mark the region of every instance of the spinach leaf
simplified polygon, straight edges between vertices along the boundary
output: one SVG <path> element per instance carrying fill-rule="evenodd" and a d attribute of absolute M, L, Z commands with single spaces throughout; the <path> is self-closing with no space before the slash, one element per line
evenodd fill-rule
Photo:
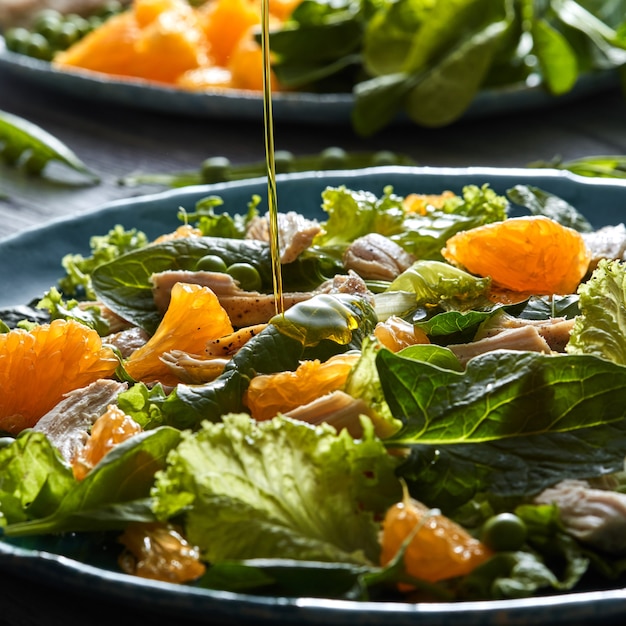
<path fill-rule="evenodd" d="M 565 226 L 572 228 L 580 232 L 590 232 L 594 230 L 590 223 L 587 220 L 577 209 L 561 198 L 531 185 L 518 185 L 508 190 L 507 194 L 510 200 L 526 208 L 534 215 L 542 215 L 550 218 Z"/>
<path fill-rule="evenodd" d="M 49 162 L 55 161 L 87 177 L 87 184 L 94 184 L 99 182 L 99 177 L 88 168 L 67 146 L 52 135 L 38 126 L 20 117 L 0 110 L 0 157 L 8 163 L 21 167 L 30 173 L 40 174 Z"/>
<path fill-rule="evenodd" d="M 510 22 L 500 21 L 488 25 L 468 39 L 463 41 L 435 66 L 427 72 L 416 86 L 411 89 L 405 103 L 405 109 L 411 119 L 417 123 L 429 127 L 439 127 L 447 125 L 459 118 L 469 106 L 476 95 L 487 74 L 489 69 L 507 34 Z"/>
<path fill-rule="evenodd" d="M 410 455 L 397 472 L 408 484 L 412 496 L 449 514 L 479 493 L 485 492 L 505 498 L 528 497 L 564 479 L 584 479 L 590 476 L 601 476 L 622 470 L 626 444 L 626 420 L 622 419 L 611 423 L 604 423 L 568 432 L 551 432 L 506 438 L 478 443 L 455 443 L 439 445 L 413 444 L 409 446 Z"/>
<path fill-rule="evenodd" d="M 487 441 L 546 432 L 565 432 L 624 420 L 626 397 L 626 368 L 590 355 L 549 355 L 537 353 L 501 350 L 479 356 L 469 361 L 463 374 L 438 368 L 428 364 L 404 358 L 382 349 L 377 356 L 377 365 L 384 394 L 394 416 L 404 422 L 403 428 L 391 438 L 390 443 L 398 444 L 421 443 L 443 444 Z"/>
<path fill-rule="evenodd" d="M 100 265 L 94 269 L 91 278 L 92 286 L 98 298 L 119 315 L 150 332 L 154 332 L 161 318 L 154 303 L 150 278 L 152 274 L 169 270 L 194 270 L 199 259 L 210 253 L 221 257 L 227 266 L 237 262 L 249 263 L 258 270 L 263 282 L 263 290 L 272 291 L 271 259 L 269 245 L 260 241 L 203 237 L 173 239 L 130 252 L 108 263 Z M 301 290 L 317 287 L 325 277 L 321 275 L 322 261 L 317 257 L 305 256 L 283 267 L 283 280 L 285 290 L 296 287 Z"/>

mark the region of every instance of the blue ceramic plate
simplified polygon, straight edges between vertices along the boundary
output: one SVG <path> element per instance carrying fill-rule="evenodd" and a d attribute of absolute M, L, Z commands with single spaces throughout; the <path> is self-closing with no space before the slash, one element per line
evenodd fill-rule
<path fill-rule="evenodd" d="M 115 104 L 164 113 L 205 118 L 262 120 L 263 108 L 260 94 L 243 91 L 220 91 L 190 92 L 138 80 L 118 80 L 94 73 L 77 70 L 73 72 L 55 70 L 50 63 L 7 51 L 2 37 L 0 37 L 0 68 L 45 87 L 92 101 Z M 474 118 L 554 106 L 614 87 L 618 84 L 617 76 L 612 72 L 583 76 L 572 91 L 558 98 L 551 95 L 542 88 L 520 84 L 480 92 L 465 114 L 466 117 Z M 273 115 L 276 120 L 320 124 L 349 124 L 353 101 L 352 94 L 274 93 L 272 99 Z"/>
<path fill-rule="evenodd" d="M 211 616 L 211 620 L 259 624 L 307 624 L 423 626 L 451 626 L 462 622 L 466 626 L 485 626 L 507 624 L 534 624 L 538 626 L 568 625 L 596 620 L 626 619 L 626 589 L 507 601 L 421 604 L 338 601 L 307 598 L 271 598 L 206 590 L 144 580 L 119 573 L 99 556 L 85 556 L 79 538 L 70 536 L 58 539 L 41 537 L 9 541 L 0 539 L 0 570 L 80 592 L 86 590 L 100 598 L 131 602 L 134 606 L 189 617 Z M 266 197 L 267 185 L 263 178 L 248 181 L 187 188 L 113 203 L 89 213 L 63 219 L 0 241 L 0 267 L 12 268 L 3 278 L 0 305 L 22 304 L 40 295 L 57 281 L 61 274 L 60 259 L 68 252 L 87 252 L 90 235 L 105 233 L 116 224 L 143 229 L 151 237 L 172 230 L 180 224 L 175 216 L 180 206 L 192 211 L 196 201 L 208 195 L 220 195 L 224 201 L 224 210 L 243 213 L 252 194 Z M 328 186 L 343 185 L 380 194 L 385 186 L 392 185 L 398 194 L 404 195 L 410 192 L 435 193 L 448 189 L 459 192 L 464 185 L 489 183 L 500 194 L 517 184 L 531 184 L 558 195 L 585 213 L 595 226 L 620 223 L 626 215 L 626 181 L 587 179 L 552 170 L 507 170 L 487 168 L 450 169 L 384 167 L 355 171 L 294 174 L 278 176 L 278 203 L 281 211 L 296 210 L 310 216 L 321 216 L 320 194 Z"/>

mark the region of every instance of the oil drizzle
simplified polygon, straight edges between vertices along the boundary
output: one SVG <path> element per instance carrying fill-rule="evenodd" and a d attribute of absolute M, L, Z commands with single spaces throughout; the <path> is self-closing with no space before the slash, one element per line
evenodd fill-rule
<path fill-rule="evenodd" d="M 261 19 L 262 37 L 263 75 L 263 99 L 266 165 L 267 172 L 270 245 L 275 306 L 276 314 L 283 314 L 284 306 L 280 257 L 280 248 L 278 232 L 278 211 L 275 164 L 271 77 L 271 71 L 269 37 L 269 0 L 261 0 L 262 20 Z"/>

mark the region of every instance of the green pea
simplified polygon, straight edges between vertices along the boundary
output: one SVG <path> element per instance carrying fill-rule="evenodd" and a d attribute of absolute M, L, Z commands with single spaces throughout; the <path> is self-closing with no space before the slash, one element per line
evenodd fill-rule
<path fill-rule="evenodd" d="M 63 22 L 60 15 L 56 16 L 53 14 L 47 14 L 37 19 L 33 27 L 34 32 L 40 33 L 42 35 L 47 39 L 56 36 L 56 33 L 61 29 Z"/>
<path fill-rule="evenodd" d="M 104 23 L 104 21 L 101 17 L 97 16 L 91 16 L 87 18 L 87 19 L 90 29 L 90 31 L 96 30 L 98 28 Z"/>
<path fill-rule="evenodd" d="M 379 151 L 374 154 L 373 159 L 373 165 L 378 166 L 393 165 L 397 163 L 397 158 L 396 154 L 390 151 Z"/>
<path fill-rule="evenodd" d="M 341 169 L 345 167 L 348 156 L 347 152 L 341 148 L 337 147 L 329 147 L 321 152 L 320 157 L 320 167 L 324 170 Z"/>
<path fill-rule="evenodd" d="M 202 162 L 200 170 L 202 181 L 206 183 L 214 183 L 228 180 L 229 171 L 231 166 L 231 162 L 227 157 L 211 157 Z"/>
<path fill-rule="evenodd" d="M 26 54 L 27 47 L 30 41 L 31 34 L 30 31 L 22 27 L 17 27 L 8 30 L 5 35 L 5 41 L 8 50 L 22 54 Z"/>
<path fill-rule="evenodd" d="M 96 14 L 100 17 L 105 18 L 105 19 L 110 17 L 121 12 L 125 8 L 120 1 L 116 0 L 110 0 L 104 3 L 98 10 Z"/>
<path fill-rule="evenodd" d="M 31 33 L 30 39 L 26 47 L 26 54 L 31 57 L 43 60 L 50 60 L 52 57 L 52 49 L 47 39 L 41 33 Z"/>
<path fill-rule="evenodd" d="M 262 281 L 259 273 L 257 269 L 248 263 L 234 263 L 227 268 L 227 273 L 233 277 L 239 284 L 239 287 L 247 291 L 259 291 L 262 286 Z"/>
<path fill-rule="evenodd" d="M 50 20 L 62 21 L 64 18 L 63 14 L 57 10 L 53 9 L 45 9 L 39 12 L 38 12 L 33 22 L 33 29 L 39 32 L 38 28 L 42 23 L 46 23 Z"/>
<path fill-rule="evenodd" d="M 65 22 L 74 24 L 78 30 L 80 38 L 86 34 L 90 31 L 91 27 L 89 21 L 85 18 L 77 14 L 70 14 L 65 17 Z"/>
<path fill-rule="evenodd" d="M 512 551 L 519 550 L 523 545 L 526 539 L 527 529 L 523 520 L 513 513 L 501 513 L 488 519 L 483 526 L 481 533 L 481 541 L 490 548 L 496 551 Z"/>
<path fill-rule="evenodd" d="M 284 150 L 280 150 L 275 152 L 274 156 L 275 166 L 276 173 L 286 173 L 292 171 L 294 164 L 295 158 L 293 154 L 289 151 Z"/>
<path fill-rule="evenodd" d="M 208 254 L 199 259 L 196 265 L 195 269 L 198 271 L 207 271 L 225 273 L 227 272 L 227 268 L 226 264 L 220 256 L 212 254 Z"/>
<path fill-rule="evenodd" d="M 51 41 L 52 45 L 59 49 L 64 50 L 70 47 L 74 43 L 80 39 L 81 35 L 76 25 L 71 22 L 63 22 L 58 32 L 51 36 Z"/>

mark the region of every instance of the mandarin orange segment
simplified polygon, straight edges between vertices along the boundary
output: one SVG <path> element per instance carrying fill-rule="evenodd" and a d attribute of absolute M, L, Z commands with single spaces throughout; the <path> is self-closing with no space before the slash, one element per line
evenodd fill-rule
<path fill-rule="evenodd" d="M 202 22 L 204 31 L 209 43 L 211 57 L 216 65 L 226 67 L 235 48 L 241 39 L 249 34 L 250 28 L 261 23 L 261 7 L 260 0 L 215 0 L 202 6 L 199 10 L 200 18 Z"/>
<path fill-rule="evenodd" d="M 136 0 L 132 10 L 113 17 L 65 51 L 57 54 L 53 62 L 58 67 L 70 66 L 113 75 L 139 78 L 172 84 L 182 72 L 208 63 L 208 43 L 197 11 L 183 0 Z"/>
<path fill-rule="evenodd" d="M 140 36 L 135 44 L 135 55 L 129 70 L 129 74 L 146 79 L 169 83 L 173 83 L 184 72 L 208 63 L 208 44 L 197 15 L 191 6 L 185 4 L 179 8 L 161 13 L 155 20 L 140 31 Z"/>
<path fill-rule="evenodd" d="M 179 381 L 161 359 L 162 354 L 174 349 L 193 354 L 201 353 L 208 341 L 219 338 L 234 331 L 229 318 L 213 291 L 207 287 L 193 284 L 176 283 L 172 289 L 170 304 L 154 335 L 140 348 L 133 352 L 125 363 L 126 370 L 130 376 L 137 380 L 145 382 L 159 382 L 169 385 L 176 385 Z"/>
<path fill-rule="evenodd" d="M 383 522 L 381 540 L 381 564 L 385 565 L 394 559 L 406 540 L 412 537 L 404 555 L 405 572 L 413 577 L 433 583 L 466 575 L 493 555 L 490 549 L 449 518 L 436 511 L 432 511 L 422 504 L 405 496 L 404 500 L 389 508 Z M 402 584 L 400 588 L 408 591 L 409 586 Z"/>
<path fill-rule="evenodd" d="M 128 75 L 128 69 L 134 57 L 134 46 L 139 36 L 139 29 L 132 13 L 128 12 L 112 17 L 99 27 L 71 46 L 67 50 L 57 53 L 53 61 L 53 65 L 61 68 L 72 67 L 121 76 Z"/>
<path fill-rule="evenodd" d="M 494 223 L 459 233 L 448 240 L 442 254 L 446 260 L 478 276 L 492 278 L 494 286 L 514 291 L 538 295 L 573 293 L 588 270 L 591 255 L 580 233 L 543 216 L 533 216 L 508 219 L 502 222 Z"/>
<path fill-rule="evenodd" d="M 260 375 L 253 378 L 244 396 L 243 404 L 248 407 L 253 418 L 260 421 L 273 418 L 279 413 L 283 413 L 302 405 L 306 404 L 322 396 L 338 389 L 344 384 L 352 368 L 360 358 L 358 354 L 333 356 L 322 364 L 319 360 L 309 361 L 303 361 L 294 372 L 289 371 L 266 375 Z"/>
<path fill-rule="evenodd" d="M 377 324 L 374 330 L 374 334 L 382 345 L 393 352 L 397 352 L 409 346 L 420 344 L 429 344 L 430 340 L 424 331 L 410 323 L 396 316 L 391 316 L 386 320 Z"/>
<path fill-rule="evenodd" d="M 141 427 L 134 420 L 115 405 L 109 405 L 106 411 L 93 424 L 90 435 L 85 445 L 72 461 L 73 473 L 77 480 L 82 480 L 95 465 L 111 450 L 118 444 L 141 432 Z"/>
<path fill-rule="evenodd" d="M 300 3 L 303 0 L 269 0 L 269 9 L 270 13 L 282 21 L 286 20 Z"/>
<path fill-rule="evenodd" d="M 24 429 L 34 426 L 39 419 L 61 401 L 65 393 L 84 387 L 101 378 L 110 377 L 120 363 L 110 348 L 104 347 L 97 332 L 75 321 L 55 320 L 49 324 L 34 327 L 31 331 L 16 329 L 0 335 L 0 379 L 2 383 L 2 392 L 0 396 L 0 430 L 15 435 Z"/>
<path fill-rule="evenodd" d="M 232 74 L 231 87 L 235 89 L 263 91 L 263 65 L 264 63 L 261 45 L 251 38 L 243 38 L 235 48 L 227 68 Z M 277 91 L 281 88 L 273 70 L 270 73 L 270 83 L 272 90 Z"/>
<path fill-rule="evenodd" d="M 200 560 L 200 551 L 189 543 L 177 528 L 169 524 L 149 523 L 138 523 L 129 525 L 119 539 L 126 549 L 119 559 L 120 568 L 127 573 L 144 578 L 182 584 L 197 579 L 205 572 L 206 568 Z"/>
<path fill-rule="evenodd" d="M 164 12 L 177 10 L 184 11 L 190 8 L 186 0 L 135 0 L 132 6 L 132 12 L 139 27 L 143 28 L 152 23 Z"/>

